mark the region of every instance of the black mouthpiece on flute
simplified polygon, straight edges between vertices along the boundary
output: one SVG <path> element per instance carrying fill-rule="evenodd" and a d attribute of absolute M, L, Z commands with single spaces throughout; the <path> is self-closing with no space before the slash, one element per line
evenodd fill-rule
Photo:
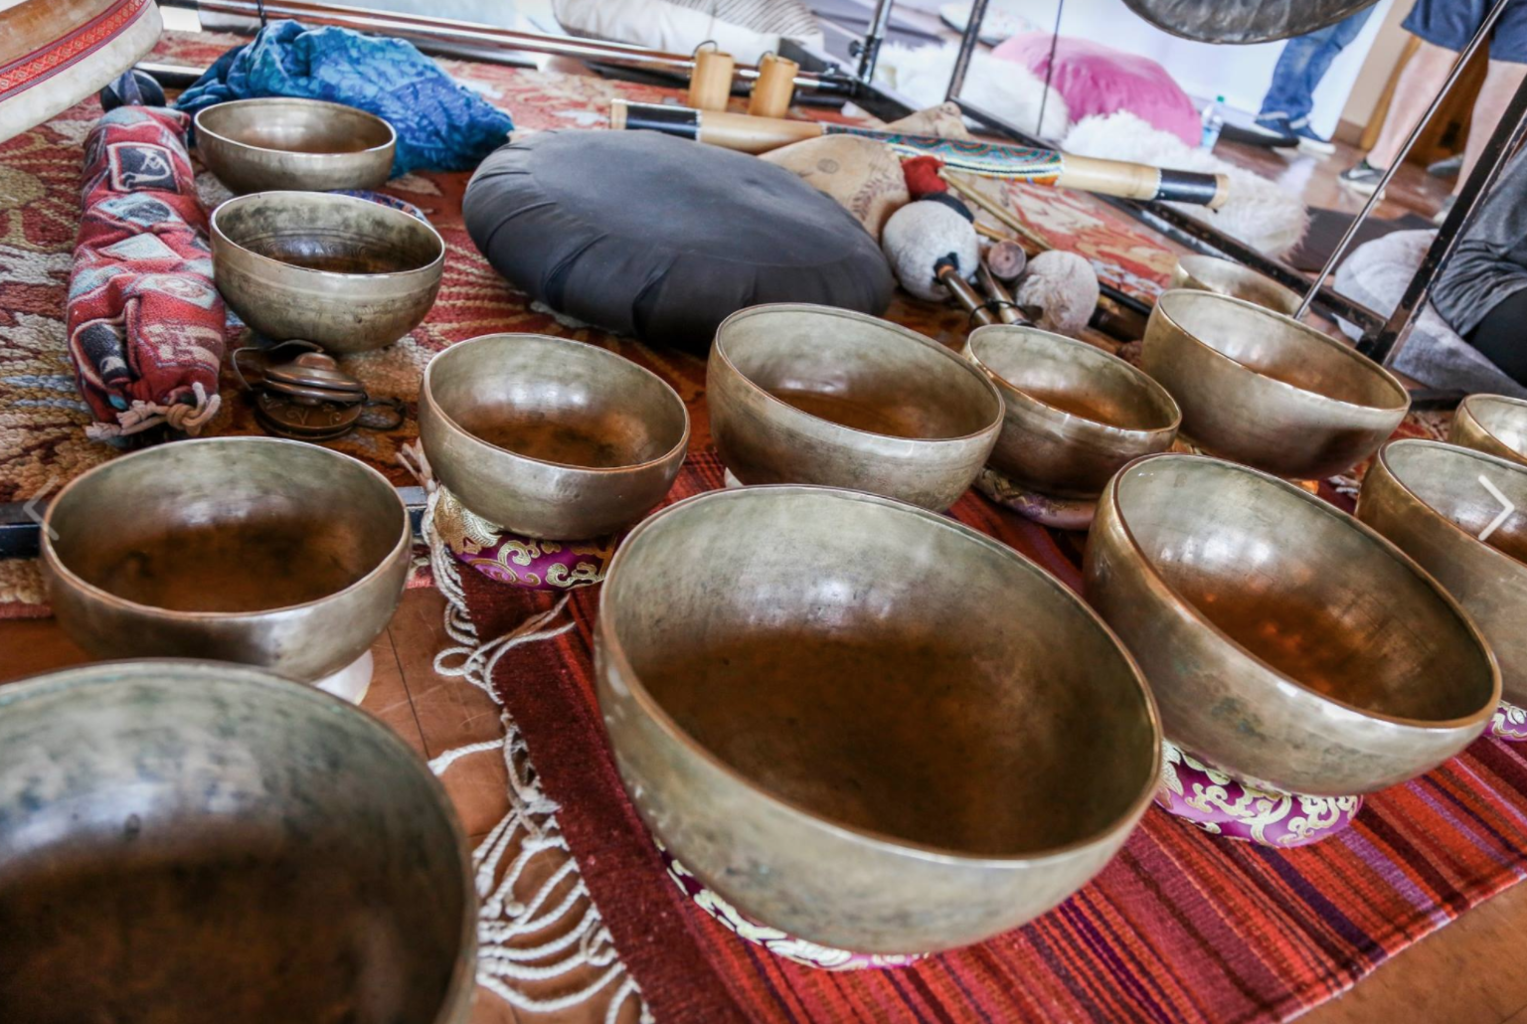
<path fill-rule="evenodd" d="M 699 137 L 701 111 L 692 108 L 669 105 L 630 102 L 619 102 L 612 107 L 612 128 L 632 130 L 652 130 L 696 141 Z"/>

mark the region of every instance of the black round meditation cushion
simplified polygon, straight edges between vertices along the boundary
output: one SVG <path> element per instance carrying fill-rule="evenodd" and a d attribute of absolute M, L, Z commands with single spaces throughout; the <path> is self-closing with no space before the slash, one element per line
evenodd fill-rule
<path fill-rule="evenodd" d="M 468 184 L 463 203 L 465 226 L 478 248 L 511 283 L 557 311 L 613 332 L 634 335 L 652 344 L 706 351 L 721 320 L 739 309 L 770 302 L 810 302 L 879 315 L 889 303 L 895 283 L 879 246 L 851 213 L 789 171 L 744 154 L 648 131 L 569 130 L 540 132 L 500 148 L 483 162 Z"/>

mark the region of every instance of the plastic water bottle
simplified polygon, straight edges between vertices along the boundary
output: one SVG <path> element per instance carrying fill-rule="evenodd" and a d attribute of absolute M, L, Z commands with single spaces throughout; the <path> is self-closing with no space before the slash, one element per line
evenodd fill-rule
<path fill-rule="evenodd" d="M 1214 101 L 1205 106 L 1201 115 L 1201 137 L 1200 148 L 1206 151 L 1210 151 L 1215 147 L 1223 128 L 1224 120 L 1221 110 L 1224 100 L 1224 96 L 1216 96 Z"/>

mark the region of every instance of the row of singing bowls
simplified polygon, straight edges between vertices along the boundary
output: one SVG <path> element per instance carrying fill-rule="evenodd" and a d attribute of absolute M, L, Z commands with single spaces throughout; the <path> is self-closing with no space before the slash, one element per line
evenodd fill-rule
<path fill-rule="evenodd" d="M 1527 519 L 1520 510 L 1501 520 L 1484 540 L 1479 539 L 1505 507 L 1485 486 L 1486 480 L 1519 510 L 1527 509 L 1527 465 L 1455 446 L 1420 440 L 1402 440 L 1386 444 L 1365 474 L 1356 516 L 1395 543 L 1433 576 L 1459 601 L 1488 639 L 1499 662 L 1504 696 L 1513 703 L 1527 706 Z"/>
<path fill-rule="evenodd" d="M 603 587 L 594 645 L 598 695 L 622 779 L 644 821 L 683 865 L 746 915 L 800 938 L 858 952 L 922 953 L 968 944 L 1017 926 L 1058 903 L 1100 870 L 1122 844 L 1150 801 L 1160 766 L 1160 730 L 1152 699 L 1130 657 L 1084 602 L 1007 546 L 938 514 L 867 493 L 811 487 L 766 486 L 708 492 L 666 508 L 636 527 L 618 551 Z M 728 585 L 715 586 L 715 565 L 726 564 Z"/>
<path fill-rule="evenodd" d="M 336 354 L 364 352 L 387 346 L 412 331 L 430 311 L 442 281 L 446 245 L 431 225 L 405 212 L 361 198 L 315 192 L 261 192 L 229 200 L 216 208 L 209 219 L 215 283 L 228 304 L 251 328 L 273 340 L 304 339 Z"/>
<path fill-rule="evenodd" d="M 292 680 L 314 682 L 358 660 L 387 625 L 401 598 L 411 556 L 411 531 L 405 505 L 385 477 L 359 461 L 316 445 L 270 438 L 234 437 L 180 441 L 116 458 L 71 481 L 49 505 L 40 545 L 52 603 L 62 629 L 94 657 L 196 657 L 261 666 Z"/>
<path fill-rule="evenodd" d="M 1448 440 L 1454 444 L 1518 462 L 1527 462 L 1527 401 L 1498 395 L 1476 394 L 1466 397 L 1456 411 L 1451 424 Z"/>
<path fill-rule="evenodd" d="M 1084 568 L 1086 596 L 1139 661 L 1159 705 L 1166 737 L 1244 780 L 1286 792 L 1337 796 L 1372 792 L 1422 774 L 1459 751 L 1483 731 L 1500 698 L 1500 681 L 1494 658 L 1475 624 L 1440 585 L 1380 534 L 1294 484 L 1229 462 L 1198 456 L 1164 454 L 1140 460 L 1119 473 L 1105 490 L 1090 534 Z"/>
<path fill-rule="evenodd" d="M 496 334 L 458 343 L 432 357 L 423 376 L 419 405 L 420 435 L 433 472 L 471 511 L 508 530 L 542 539 L 579 540 L 610 534 L 637 521 L 667 494 L 687 454 L 690 421 L 682 399 L 662 378 L 626 359 L 596 346 L 562 338 L 524 334 Z"/>
<path fill-rule="evenodd" d="M 1393 433 L 1410 406 L 1407 389 L 1386 370 L 1339 341 L 1304 324 L 1245 301 L 1206 291 L 1175 290 L 1162 293 L 1149 319 L 1141 355 L 1141 367 L 1173 396 L 1182 410 L 1182 434 L 1206 452 L 1290 479 L 1319 479 L 1342 473 L 1372 454 Z"/>
<path fill-rule="evenodd" d="M 15 1022 L 151 1021 L 160 1024 L 348 1021 L 357 1024 L 466 1024 L 475 982 L 476 902 L 468 847 L 450 800 L 422 760 L 385 725 L 325 694 L 237 665 L 189 661 L 138 661 L 75 668 L 0 688 L 0 957 L 0 1017 Z"/>
<path fill-rule="evenodd" d="M 1114 474 L 1132 459 L 1170 448 L 1182 416 L 1167 391 L 1134 366 L 1085 342 L 1031 327 L 994 325 L 979 328 L 969 335 L 964 353 L 995 383 L 1005 406 L 1003 426 L 987 463 L 1021 487 L 1060 498 L 1095 498 Z"/>
<path fill-rule="evenodd" d="M 898 498 L 935 511 L 945 510 L 975 481 L 1002 428 L 1003 401 L 984 375 L 945 347 L 909 329 L 859 313 L 802 303 L 755 306 L 730 315 L 718 328 L 707 367 L 707 400 L 715 446 L 726 468 L 743 484 L 802 483 L 849 488 Z"/>
<path fill-rule="evenodd" d="M 194 119 L 197 152 L 205 166 L 236 195 L 264 191 L 364 189 L 380 188 L 390 176 L 398 136 L 388 121 L 344 104 L 310 99 L 273 97 L 222 102 L 198 111 Z"/>
<path fill-rule="evenodd" d="M 1259 272 L 1233 261 L 1199 254 L 1186 254 L 1178 257 L 1168 288 L 1173 289 L 1190 289 L 1220 293 L 1290 316 L 1296 313 L 1302 302 L 1302 296 Z"/>

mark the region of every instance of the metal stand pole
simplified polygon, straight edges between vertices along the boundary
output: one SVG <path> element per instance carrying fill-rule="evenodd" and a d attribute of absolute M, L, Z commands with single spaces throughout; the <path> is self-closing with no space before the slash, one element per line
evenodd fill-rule
<path fill-rule="evenodd" d="M 949 84 L 946 93 L 946 101 L 957 99 L 963 88 L 963 84 L 974 52 L 978 44 L 980 31 L 986 12 L 989 0 L 973 0 L 965 29 L 963 33 Z"/>
<path fill-rule="evenodd" d="M 856 74 L 859 81 L 866 84 L 872 81 L 879 51 L 887 32 L 894 4 L 892 0 L 878 0 L 868 25 L 866 33 L 858 48 L 859 63 Z"/>

